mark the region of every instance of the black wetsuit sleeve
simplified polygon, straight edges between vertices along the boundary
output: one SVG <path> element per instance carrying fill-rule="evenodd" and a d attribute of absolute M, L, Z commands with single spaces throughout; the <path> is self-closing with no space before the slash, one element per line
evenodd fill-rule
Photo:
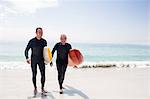
<path fill-rule="evenodd" d="M 47 46 L 47 41 L 45 39 L 44 46 Z"/>
<path fill-rule="evenodd" d="M 70 44 L 69 49 L 69 50 L 73 48 L 72 47 Z"/>
<path fill-rule="evenodd" d="M 31 42 L 30 40 L 25 50 L 25 55 L 26 59 L 30 58 L 28 56 L 28 52 L 31 47 Z"/>
<path fill-rule="evenodd" d="M 53 49 L 52 52 L 52 58 L 56 49 L 57 51 L 57 46 L 59 45 L 56 44 Z"/>

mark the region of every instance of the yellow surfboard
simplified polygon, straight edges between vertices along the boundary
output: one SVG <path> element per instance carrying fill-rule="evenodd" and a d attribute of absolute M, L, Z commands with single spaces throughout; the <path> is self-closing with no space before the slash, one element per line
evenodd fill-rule
<path fill-rule="evenodd" d="M 51 62 L 52 60 L 52 55 L 51 51 L 49 47 L 44 47 L 43 51 L 44 63 L 47 64 Z"/>

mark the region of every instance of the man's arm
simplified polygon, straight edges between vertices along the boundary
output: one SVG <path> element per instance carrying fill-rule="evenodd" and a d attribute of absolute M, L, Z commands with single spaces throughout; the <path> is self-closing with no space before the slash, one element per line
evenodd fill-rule
<path fill-rule="evenodd" d="M 69 50 L 73 48 L 72 47 L 70 43 L 69 46 Z"/>
<path fill-rule="evenodd" d="M 53 49 L 52 52 L 52 58 L 54 54 L 54 53 L 57 48 L 57 44 L 56 44 Z"/>
<path fill-rule="evenodd" d="M 47 46 L 47 41 L 45 39 L 44 46 Z"/>
<path fill-rule="evenodd" d="M 56 44 L 53 49 L 52 52 L 52 58 L 54 54 L 54 53 L 57 48 L 57 44 Z M 53 66 L 53 62 L 52 63 L 51 61 L 50 66 Z"/>
<path fill-rule="evenodd" d="M 25 50 L 25 56 L 27 60 L 29 59 L 28 54 L 28 52 L 31 47 L 31 42 L 30 40 Z"/>

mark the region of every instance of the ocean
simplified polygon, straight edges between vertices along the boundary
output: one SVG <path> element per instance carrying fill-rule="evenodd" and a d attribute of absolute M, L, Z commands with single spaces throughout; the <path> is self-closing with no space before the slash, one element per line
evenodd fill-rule
<path fill-rule="evenodd" d="M 131 44 L 91 44 L 75 43 L 71 43 L 72 47 L 72 48 L 80 50 L 84 57 L 84 61 L 85 63 L 89 62 L 99 62 L 116 61 L 118 62 L 123 61 L 150 61 L 150 45 L 141 45 L 135 44 L 137 45 Z M 25 60 L 24 51 L 26 46 L 28 42 L 0 42 L 0 67 L 6 67 L 5 65 L 10 65 L 11 68 L 12 63 L 15 67 L 16 64 L 18 67 L 18 64 L 27 61 Z M 55 43 L 48 43 L 48 46 L 52 49 Z M 55 62 L 56 57 L 55 56 L 53 60 Z M 10 66 L 7 66 L 8 68 Z M 30 51 L 29 53 L 31 53 Z M 54 55 L 56 56 L 56 54 Z"/>

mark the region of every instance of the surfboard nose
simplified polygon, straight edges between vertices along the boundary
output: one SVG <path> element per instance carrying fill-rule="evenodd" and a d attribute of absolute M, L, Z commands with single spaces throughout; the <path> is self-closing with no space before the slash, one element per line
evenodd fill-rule
<path fill-rule="evenodd" d="M 69 51 L 68 58 L 68 66 L 72 66 L 79 65 L 83 62 L 84 58 L 80 51 L 77 49 L 73 49 Z"/>

